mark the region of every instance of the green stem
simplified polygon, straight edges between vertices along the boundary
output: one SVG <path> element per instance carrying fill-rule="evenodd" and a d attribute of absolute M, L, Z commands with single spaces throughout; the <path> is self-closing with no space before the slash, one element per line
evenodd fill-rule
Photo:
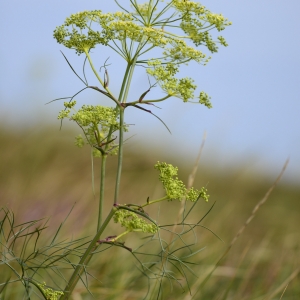
<path fill-rule="evenodd" d="M 152 49 L 156 47 L 157 46 L 151 46 L 151 47 L 145 50 L 145 51 L 140 53 L 139 56 L 141 56 Z"/>
<path fill-rule="evenodd" d="M 102 154 L 101 168 L 100 187 L 99 206 L 98 219 L 97 232 L 99 231 L 101 226 L 102 220 L 103 209 L 104 195 L 105 176 L 106 166 L 107 155 L 105 153 L 103 156 Z"/>
<path fill-rule="evenodd" d="M 127 99 L 131 82 L 133 76 L 134 70 L 137 60 L 138 56 L 139 58 L 139 53 L 145 45 L 144 43 L 143 45 L 143 38 L 142 40 L 137 48 L 137 49 L 132 61 L 130 63 L 130 67 L 129 74 L 126 74 L 128 77 L 126 84 L 126 86 L 123 98 L 120 102 L 125 103 Z"/>
<path fill-rule="evenodd" d="M 123 129 L 124 123 L 124 109 L 125 108 L 120 105 L 119 106 L 120 119 L 119 140 L 118 163 L 116 180 L 114 200 L 114 204 L 118 203 L 121 176 L 123 157 L 123 141 L 124 127 Z M 128 62 L 123 81 L 119 96 L 119 100 L 118 103 L 124 103 L 126 102 L 131 82 L 133 76 L 134 68 L 137 59 L 139 55 L 139 50 L 140 52 L 143 47 L 143 41 L 141 41 L 138 47 L 133 60 L 134 61 Z"/>
<path fill-rule="evenodd" d="M 147 202 L 146 204 L 141 205 L 141 207 L 143 207 L 156 203 L 169 199 L 169 198 L 170 197 L 167 196 L 163 197 L 159 199 Z"/>
<path fill-rule="evenodd" d="M 116 183 L 115 187 L 114 204 L 118 203 L 121 176 L 123 157 L 123 141 L 124 127 L 123 129 L 124 123 L 124 108 L 120 105 L 119 107 L 120 117 L 119 142 L 118 161 Z M 139 51 L 143 48 L 142 40 L 138 47 L 133 60 L 132 62 L 128 62 L 119 96 L 119 102 L 124 103 L 126 102 L 131 82 L 133 76 L 134 68 L 137 59 L 139 55 L 138 56 Z"/>
<path fill-rule="evenodd" d="M 136 101 L 128 103 L 128 105 L 132 105 L 139 104 L 148 103 L 161 102 L 171 97 L 172 97 L 172 95 L 168 95 L 164 97 L 156 100 L 146 100 L 139 102 L 141 101 Z"/>
<path fill-rule="evenodd" d="M 112 242 L 114 242 L 123 236 L 131 232 L 128 230 L 124 232 L 113 239 Z"/>
<path fill-rule="evenodd" d="M 128 78 L 128 76 L 130 69 L 131 65 L 132 64 L 128 63 L 126 69 L 122 84 L 121 89 L 119 95 L 118 101 L 121 102 L 122 102 L 122 99 L 125 87 L 126 87 L 126 83 Z"/>
<path fill-rule="evenodd" d="M 85 53 L 86 55 L 90 65 L 95 75 L 102 86 L 108 93 L 109 94 L 111 99 L 119 105 L 119 103 L 115 98 L 112 93 L 107 86 L 106 88 L 102 79 L 101 79 L 99 75 L 94 66 L 90 56 L 88 50 L 85 50 Z"/>
<path fill-rule="evenodd" d="M 90 65 L 95 75 L 102 86 L 104 87 L 104 83 L 100 77 L 93 64 L 90 56 L 88 51 L 85 51 L 85 53 L 86 55 Z"/>
<path fill-rule="evenodd" d="M 120 186 L 121 175 L 123 158 L 123 137 L 124 129 L 123 131 L 124 121 L 124 109 L 123 107 L 119 107 L 120 116 L 120 120 L 119 139 L 119 143 L 118 160 L 117 175 L 116 180 L 115 191 L 114 200 L 114 204 L 118 203 L 119 190 Z"/>
<path fill-rule="evenodd" d="M 101 235 L 109 223 L 110 221 L 117 209 L 116 207 L 113 207 L 108 215 L 97 233 L 81 258 L 74 271 L 67 285 L 64 290 L 64 295 L 63 295 L 58 299 L 61 300 L 68 300 L 78 282 L 84 270 L 84 268 L 88 263 L 94 254 L 92 252 L 98 247 L 97 242 L 100 238 Z"/>
<path fill-rule="evenodd" d="M 130 85 L 133 75 L 135 66 L 136 59 L 136 57 L 131 65 L 130 70 L 129 72 L 126 86 L 123 98 L 122 103 L 125 103 L 127 99 L 129 91 Z"/>

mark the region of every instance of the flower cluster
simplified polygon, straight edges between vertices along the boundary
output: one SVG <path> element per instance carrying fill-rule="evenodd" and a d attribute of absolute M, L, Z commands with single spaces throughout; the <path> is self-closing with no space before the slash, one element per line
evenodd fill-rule
<path fill-rule="evenodd" d="M 129 211 L 125 209 L 118 209 L 115 213 L 113 218 L 114 218 L 115 223 L 119 223 L 122 227 L 125 227 L 127 231 L 141 231 L 147 233 L 156 233 L 159 229 L 159 228 L 156 224 L 152 223 L 148 223 L 144 220 L 139 217 L 138 216 L 138 215 L 133 212 Z"/>
<path fill-rule="evenodd" d="M 224 46 L 227 47 L 228 45 L 224 37 L 220 36 L 218 36 L 219 43 Z"/>
<path fill-rule="evenodd" d="M 56 291 L 50 288 L 46 288 L 46 283 L 42 283 L 44 284 L 38 284 L 38 285 L 43 292 L 46 297 L 47 300 L 58 300 L 60 297 L 61 296 L 65 294 L 61 291 Z"/>
<path fill-rule="evenodd" d="M 66 19 L 63 25 L 57 27 L 54 31 L 54 37 L 59 44 L 63 44 L 65 47 L 76 50 L 76 53 L 80 54 L 88 51 L 93 48 L 98 44 L 107 45 L 109 41 L 113 38 L 113 34 L 109 29 L 106 24 L 115 18 L 110 14 L 106 14 L 101 12 L 101 10 L 95 10 L 93 11 L 84 11 L 79 13 L 73 14 L 70 17 Z M 90 27 L 91 22 L 97 21 L 103 29 L 101 32 L 92 30 Z M 71 30 L 68 28 L 71 27 Z"/>
<path fill-rule="evenodd" d="M 159 179 L 162 183 L 165 189 L 167 196 L 171 201 L 176 199 L 181 200 L 186 199 L 192 201 L 197 201 L 200 197 L 207 201 L 208 201 L 209 195 L 207 195 L 207 190 L 203 187 L 199 190 L 192 188 L 188 190 L 187 189 L 182 181 L 178 179 L 177 175 L 178 171 L 178 168 L 164 162 L 155 164 L 155 168 L 160 172 Z"/>
<path fill-rule="evenodd" d="M 202 91 L 201 93 L 200 91 L 199 99 L 199 103 L 204 105 L 209 108 L 212 108 L 212 105 L 210 101 L 211 97 L 208 97 L 210 96 L 206 93 Z"/>
<path fill-rule="evenodd" d="M 181 38 L 176 38 L 176 35 L 156 27 L 162 27 L 166 28 L 173 25 L 173 20 L 169 18 L 167 22 L 165 18 L 159 19 L 153 13 L 156 7 L 147 2 L 133 7 L 135 11 L 131 14 L 126 12 L 104 13 L 100 10 L 88 11 L 73 14 L 65 20 L 64 24 L 57 27 L 54 31 L 54 36 L 58 43 L 62 44 L 68 48 L 75 49 L 78 54 L 86 52 L 98 45 L 108 45 L 109 41 L 119 40 L 125 43 L 127 38 L 140 43 L 143 37 L 150 44 L 163 48 L 169 44 L 174 48 L 165 53 L 165 58 L 176 57 L 173 53 L 178 53 L 182 57 L 187 56 L 190 60 L 196 57 L 196 61 L 203 58 L 203 53 L 192 48 L 188 51 L 187 47 Z M 217 52 L 216 44 L 208 33 L 213 27 L 220 31 L 232 24 L 223 15 L 212 13 L 197 2 L 181 0 L 173 0 L 171 5 L 164 12 L 172 7 L 181 14 L 179 20 L 181 29 L 188 35 L 185 37 L 191 39 L 197 46 L 201 44 L 206 45 L 211 52 Z M 92 28 L 93 23 L 100 26 L 100 30 Z M 226 41 L 222 37 L 221 44 L 226 45 Z M 178 43 L 184 43 L 179 46 Z M 136 15 L 141 17 L 135 17 Z"/>
<path fill-rule="evenodd" d="M 175 78 L 174 75 L 178 72 L 178 68 L 175 64 L 169 63 L 165 66 L 161 65 L 161 61 L 155 60 L 148 63 L 149 66 L 153 66 L 153 69 L 148 68 L 147 73 L 152 76 L 154 76 L 161 86 L 161 87 L 168 95 L 172 96 L 176 96 L 182 98 L 185 103 L 190 99 L 194 99 L 194 92 L 197 86 L 193 84 L 193 79 L 187 77 L 180 79 Z"/>
<path fill-rule="evenodd" d="M 100 156 L 99 148 L 109 143 L 109 147 L 107 151 L 111 154 L 116 154 L 118 149 L 112 141 L 113 139 L 112 133 L 119 129 L 118 113 L 116 109 L 109 107 L 100 106 L 84 105 L 75 113 L 71 116 L 69 117 L 70 111 L 76 103 L 76 100 L 71 102 L 65 102 L 65 110 L 62 110 L 59 114 L 58 119 L 69 118 L 77 123 L 82 129 L 86 138 L 87 143 L 94 147 L 94 156 Z M 75 143 L 78 147 L 84 147 L 85 142 L 82 136 L 77 136 Z M 127 130 L 126 124 L 124 129 Z M 109 142 L 108 137 L 110 140 Z"/>
<path fill-rule="evenodd" d="M 76 121 L 79 125 L 83 127 L 94 126 L 100 125 L 102 128 L 103 133 L 107 133 L 110 127 L 110 126 L 114 126 L 114 131 L 119 128 L 118 127 L 117 113 L 115 109 L 110 107 L 106 107 L 98 105 L 96 106 L 88 105 L 84 105 L 79 109 L 77 113 L 72 116 L 71 119 L 72 120 Z"/>
<path fill-rule="evenodd" d="M 133 41 L 140 42 L 143 37 L 151 44 L 162 47 L 167 44 L 167 40 L 164 36 L 162 30 L 149 27 L 145 27 L 135 23 L 131 14 L 121 12 L 111 13 L 104 13 L 100 10 L 95 10 L 93 11 L 86 11 L 74 14 L 67 18 L 63 25 L 57 27 L 54 31 L 54 37 L 58 43 L 62 44 L 68 48 L 75 49 L 78 54 L 81 54 L 87 52 L 92 48 L 99 44 L 103 45 L 107 45 L 110 40 L 117 40 L 124 41 L 129 38 Z M 101 27 L 101 31 L 92 29 L 92 23 L 95 23 Z"/>
<path fill-rule="evenodd" d="M 193 48 L 193 47 L 187 45 L 186 42 L 181 39 L 175 38 L 171 38 L 170 37 L 169 42 L 172 47 L 168 48 L 166 47 L 164 52 L 162 53 L 165 55 L 165 59 L 167 59 L 171 61 L 176 61 L 177 64 L 184 63 L 193 60 L 199 63 L 203 63 L 204 65 L 209 61 L 210 57 L 206 59 L 206 55 L 202 52 Z"/>
<path fill-rule="evenodd" d="M 97 45 L 108 45 L 130 63 L 135 55 L 139 64 L 147 63 L 154 68 L 147 68 L 147 73 L 153 76 L 158 81 L 162 88 L 168 95 L 182 98 L 186 102 L 193 99 L 196 86 L 191 78 L 178 79 L 174 77 L 179 65 L 193 61 L 206 65 L 210 59 L 202 52 L 188 45 L 183 39 L 190 39 L 196 46 L 203 45 L 212 53 L 218 51 L 217 43 L 227 47 L 227 41 L 220 35 L 215 42 L 210 34 L 211 30 L 215 28 L 219 31 L 232 24 L 223 15 L 212 13 L 198 2 L 187 0 L 171 0 L 159 14 L 153 13 L 157 8 L 157 2 L 149 1 L 138 5 L 136 1 L 131 2 L 134 10 L 131 14 L 124 8 L 124 12 L 104 13 L 100 10 L 86 11 L 74 14 L 65 20 L 64 24 L 54 29 L 54 36 L 58 43 L 75 50 L 78 54 L 86 53 Z M 139 58 L 154 47 L 161 47 L 162 55 L 159 59 L 162 64 L 166 64 L 165 68 L 161 65 L 155 67 L 153 63 L 158 59 Z M 178 36 L 167 29 L 180 26 L 186 36 Z M 136 54 L 130 53 L 134 48 L 132 42 L 140 43 Z M 170 18 L 163 16 L 169 9 L 175 10 Z M 68 111 L 63 111 L 60 117 L 65 118 Z M 149 49 L 140 50 L 148 44 Z M 170 71 L 172 63 L 174 71 Z M 117 45 L 117 41 L 122 42 Z M 114 43 L 109 44 L 110 40 Z"/>
<path fill-rule="evenodd" d="M 172 0 L 172 6 L 177 10 L 182 13 L 182 20 L 180 26 L 182 29 L 191 39 L 197 46 L 203 44 L 205 44 L 211 52 L 217 52 L 217 48 L 215 43 L 212 39 L 211 35 L 208 34 L 208 31 L 215 27 L 219 31 L 224 30 L 226 26 L 232 25 L 222 14 L 215 14 L 211 12 L 199 3 L 197 2 L 186 0 Z"/>

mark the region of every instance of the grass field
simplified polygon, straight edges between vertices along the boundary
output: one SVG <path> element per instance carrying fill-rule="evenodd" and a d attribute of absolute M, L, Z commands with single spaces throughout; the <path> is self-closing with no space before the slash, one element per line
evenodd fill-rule
<path fill-rule="evenodd" d="M 194 298 L 190 296 L 187 283 L 182 279 L 174 267 L 170 267 L 184 288 L 175 282 L 165 281 L 161 299 L 239 300 L 244 299 L 300 299 L 300 187 L 279 183 L 267 201 L 259 210 L 252 221 L 221 262 L 205 285 L 199 290 L 204 279 L 214 266 L 250 215 L 254 207 L 264 196 L 276 178 L 266 178 L 256 174 L 250 175 L 242 169 L 223 170 L 200 163 L 194 186 L 200 187 L 209 183 L 210 202 L 201 202 L 190 218 L 195 221 L 205 215 L 215 201 L 213 208 L 201 224 L 208 228 L 221 238 L 223 242 L 205 228 L 196 229 L 198 241 L 195 249 L 205 248 L 192 258 L 198 265 L 190 266 L 197 276 L 187 271 L 188 282 Z M 60 239 L 93 236 L 97 213 L 99 162 L 95 159 L 95 197 L 92 189 L 90 152 L 89 148 L 79 149 L 73 146 L 73 133 L 67 130 L 59 131 L 49 128 L 33 128 L 13 131 L 0 130 L 0 206 L 10 209 L 15 213 L 16 223 L 43 218 L 51 218 L 43 235 L 42 241 L 47 241 L 75 204 L 74 208 L 60 234 Z M 147 291 L 148 281 L 136 267 L 137 263 L 129 251 L 116 247 L 95 256 L 90 265 L 90 273 L 99 280 L 90 278 L 89 290 L 93 293 L 94 298 L 88 293 L 83 285 L 79 284 L 74 293 L 73 299 L 143 299 Z M 124 203 L 143 203 L 147 197 L 154 198 L 162 193 L 157 174 L 153 167 L 158 159 L 152 152 L 138 151 L 130 152 L 125 149 L 125 161 L 120 195 Z M 105 208 L 107 212 L 112 204 L 116 160 L 113 156 L 108 163 L 106 197 Z M 170 222 L 177 218 L 177 212 L 180 208 L 180 202 L 172 202 L 165 211 L 161 204 L 160 214 L 155 213 L 159 206 L 150 209 L 157 217 L 157 221 Z M 12 285 L 1 295 L 0 299 L 23 299 L 17 284 Z M 9 277 L 13 280 L 14 274 L 4 265 L 0 265 L 0 284 Z M 135 248 L 141 241 L 142 235 L 126 238 L 126 245 Z M 180 169 L 179 177 L 186 182 L 192 165 L 188 161 L 186 169 Z M 119 229 L 112 225 L 105 234 L 115 234 Z M 179 159 L 179 166 L 186 165 Z"/>

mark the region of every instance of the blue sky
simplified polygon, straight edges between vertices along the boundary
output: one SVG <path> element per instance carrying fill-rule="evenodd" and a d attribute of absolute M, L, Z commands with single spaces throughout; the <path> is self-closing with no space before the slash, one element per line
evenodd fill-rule
<path fill-rule="evenodd" d="M 213 12 L 221 13 L 234 23 L 221 34 L 228 40 L 229 48 L 221 47 L 206 67 L 195 64 L 183 70 L 183 76 L 191 76 L 200 89 L 205 91 L 212 97 L 213 109 L 209 110 L 203 106 L 185 103 L 175 98 L 161 105 L 162 109 L 154 111 L 171 127 L 171 136 L 157 120 L 144 112 L 132 110 L 127 115 L 127 122 L 133 124 L 131 133 L 136 134 L 132 140 L 133 148 L 141 139 L 144 145 L 151 147 L 164 147 L 165 151 L 174 152 L 186 159 L 196 156 L 204 131 L 207 133 L 206 145 L 202 157 L 204 161 L 222 168 L 243 165 L 246 169 L 267 172 L 274 176 L 278 173 L 286 158 L 290 156 L 290 163 L 285 178 L 300 184 L 300 32 L 300 1 L 264 1 L 216 0 L 200 2 Z M 0 116 L 7 126 L 24 126 L 44 122 L 55 123 L 57 112 L 62 108 L 62 103 L 44 106 L 45 103 L 55 98 L 72 95 L 82 87 L 81 83 L 72 73 L 62 57 L 60 50 L 64 51 L 76 69 L 80 71 L 83 57 L 79 57 L 71 51 L 56 43 L 52 36 L 56 26 L 61 25 L 66 17 L 73 13 L 84 10 L 102 9 L 104 11 L 115 11 L 114 1 L 75 0 L 27 1 L 1 1 L 0 8 L 1 13 L 0 26 L 1 43 L 0 54 Z M 111 89 L 117 91 L 124 69 L 124 64 L 114 61 L 114 56 L 105 48 L 96 48 L 93 53 L 95 63 L 100 67 L 110 55 L 111 69 Z M 143 70 L 138 70 L 133 82 L 131 95 L 142 94 L 148 87 L 148 79 Z M 90 103 L 108 103 L 91 91 L 78 98 Z M 158 94 L 158 87 L 151 96 Z"/>

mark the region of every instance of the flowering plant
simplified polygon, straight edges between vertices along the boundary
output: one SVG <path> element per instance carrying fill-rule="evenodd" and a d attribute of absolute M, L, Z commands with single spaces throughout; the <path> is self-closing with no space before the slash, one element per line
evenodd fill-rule
<path fill-rule="evenodd" d="M 115 108 L 111 107 L 84 105 L 77 112 L 74 108 L 76 103 L 71 96 L 69 103 L 65 102 L 65 109 L 59 113 L 58 119 L 69 118 L 77 123 L 81 128 L 85 137 L 76 137 L 76 144 L 80 147 L 87 143 L 94 149 L 93 154 L 101 158 L 102 162 L 98 221 L 97 226 L 97 233 L 86 252 L 81 258 L 65 290 L 63 298 L 68 298 L 77 282 L 83 265 L 88 263 L 88 256 L 95 247 L 95 242 L 102 243 L 115 243 L 126 234 L 136 231 L 155 234 L 159 231 L 160 226 L 144 212 L 144 207 L 166 200 L 189 200 L 194 202 L 202 198 L 208 200 L 207 190 L 203 187 L 199 190 L 192 188 L 187 189 L 181 180 L 177 179 L 177 168 L 169 164 L 159 162 L 154 166 L 160 173 L 159 178 L 164 187 L 166 195 L 159 199 L 148 201 L 144 205 L 119 204 L 119 190 L 121 177 L 124 137 L 124 133 L 128 128 L 124 121 L 124 114 L 127 107 L 131 106 L 152 114 L 152 111 L 144 107 L 176 96 L 186 102 L 192 102 L 195 97 L 194 93 L 197 87 L 192 78 L 176 78 L 177 74 L 181 65 L 194 61 L 205 66 L 210 59 L 205 53 L 189 45 L 186 41 L 190 41 L 196 46 L 203 46 L 213 53 L 218 51 L 218 45 L 228 46 L 223 36 L 218 36 L 215 41 L 210 33 L 213 28 L 220 32 L 227 26 L 231 24 L 223 15 L 213 13 L 197 2 L 186 0 L 174 0 L 167 2 L 150 0 L 140 5 L 136 0 L 130 0 L 132 11 L 115 1 L 122 11 L 111 13 L 104 13 L 100 10 L 88 11 L 73 14 L 65 20 L 64 24 L 55 28 L 54 35 L 57 42 L 70 49 L 75 50 L 78 55 L 85 55 L 95 75 L 99 82 L 100 86 L 89 86 L 86 78 L 82 80 L 86 88 L 92 88 L 111 100 L 115 104 Z M 115 95 L 109 88 L 110 79 L 108 67 L 104 65 L 104 78 L 97 72 L 90 54 L 98 45 L 109 47 L 124 59 L 127 64 L 119 94 Z M 104 194 L 105 167 L 108 154 L 118 154 L 118 164 L 116 178 L 114 204 L 105 221 L 102 222 Z M 146 91 L 140 95 L 136 95 L 136 99 L 129 99 L 128 94 L 136 66 L 144 66 L 147 74 L 154 78 L 156 82 Z M 127 230 L 120 235 L 99 240 L 101 235 L 111 218 Z M 165 95 L 158 99 L 146 99 L 147 95 L 157 82 Z M 210 97 L 202 90 L 197 98 L 199 103 L 211 108 Z M 154 57 L 149 54 L 153 48 L 160 48 L 162 53 L 158 57 Z M 179 35 L 173 31 L 180 28 L 185 35 Z M 116 140 L 115 131 L 118 136 L 118 144 Z M 76 111 L 71 115 L 71 110 Z"/>
<path fill-rule="evenodd" d="M 123 158 L 124 132 L 129 131 L 131 127 L 123 121 L 127 107 L 134 107 L 140 111 L 154 115 L 168 128 L 164 122 L 148 108 L 176 96 L 184 102 L 197 102 L 209 108 L 213 107 L 208 96 L 203 90 L 195 97 L 197 86 L 191 77 L 177 78 L 181 65 L 187 65 L 192 61 L 205 66 L 211 58 L 201 50 L 195 49 L 200 46 L 212 53 L 218 52 L 218 45 L 228 46 L 223 36 L 218 36 L 214 39 L 211 34 L 212 30 L 221 31 L 231 24 L 222 14 L 214 14 L 198 2 L 187 0 L 149 0 L 141 5 L 137 0 L 121 1 L 114 0 L 121 10 L 114 13 L 105 13 L 100 10 L 78 12 L 68 17 L 63 24 L 54 30 L 54 37 L 58 43 L 84 56 L 99 83 L 98 87 L 89 85 L 84 72 L 84 79 L 78 75 L 64 55 L 73 71 L 80 79 L 85 87 L 71 97 L 55 99 L 68 99 L 58 117 L 61 121 L 68 119 L 77 123 L 83 134 L 76 137 L 75 144 L 80 147 L 88 144 L 93 150 L 93 155 L 101 159 L 100 193 L 96 226 L 96 233 L 85 249 L 80 252 L 78 261 L 69 263 L 73 266 L 72 276 L 67 280 L 67 284 L 58 291 L 46 287 L 45 283 L 39 285 L 32 277 L 25 282 L 36 286 L 45 299 L 69 299 L 93 255 L 103 244 L 122 247 L 136 256 L 135 250 L 125 245 L 124 236 L 142 231 L 152 241 L 158 241 L 161 245 L 160 253 L 152 255 L 161 256 L 161 260 L 150 267 L 139 261 L 144 274 L 149 273 L 157 280 L 161 281 L 165 278 L 177 280 L 171 273 L 166 271 L 164 266 L 171 262 L 180 264 L 180 268 L 187 267 L 185 261 L 174 253 L 178 250 L 168 251 L 177 240 L 182 240 L 197 224 L 187 223 L 187 217 L 200 198 L 208 201 L 209 196 L 205 187 L 198 189 L 185 185 L 177 176 L 178 168 L 164 162 L 157 162 L 155 166 L 166 195 L 158 199 L 148 199 L 141 204 L 121 203 L 119 194 L 122 170 Z M 181 213 L 181 221 L 173 225 L 173 237 L 167 245 L 163 243 L 160 234 L 160 230 L 168 230 L 169 225 L 158 224 L 145 210 L 148 206 L 163 202 L 178 200 L 185 205 L 188 201 L 192 202 L 191 208 Z M 118 96 L 110 88 L 110 82 L 114 79 L 106 61 L 98 73 L 92 57 L 98 53 L 98 46 L 108 47 L 127 62 Z M 103 203 L 111 200 L 105 198 L 106 161 L 110 155 L 118 155 L 114 196 L 110 210 L 104 218 Z M 128 96 L 136 66 L 143 66 L 148 76 L 154 81 L 145 92 L 132 98 Z M 87 89 L 93 89 L 111 101 L 111 106 L 85 104 L 77 109 L 75 96 Z M 125 229 L 120 235 L 102 236 L 104 231 L 112 220 Z M 158 84 L 163 92 L 162 97 L 155 99 L 147 98 L 151 89 Z M 153 49 L 161 50 L 159 55 L 151 54 Z M 123 2 L 131 3 L 131 8 L 123 7 Z M 160 298 L 161 286 L 153 289 L 152 296 L 156 288 Z M 183 228 L 179 234 L 175 230 L 178 225 Z M 180 249 L 190 248 L 185 243 Z M 160 263 L 163 267 L 156 268 Z M 92 49 L 96 50 L 92 56 Z"/>

